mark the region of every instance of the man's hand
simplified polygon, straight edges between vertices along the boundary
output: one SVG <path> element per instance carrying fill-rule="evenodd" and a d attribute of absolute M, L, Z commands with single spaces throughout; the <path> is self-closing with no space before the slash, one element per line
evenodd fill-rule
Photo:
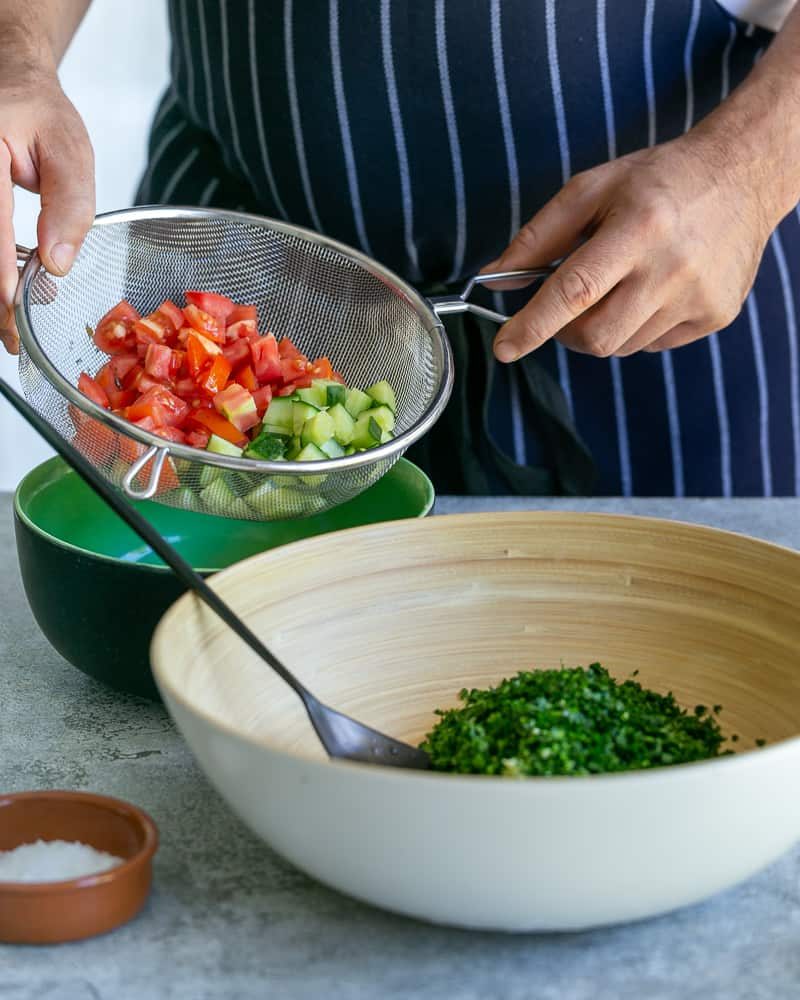
<path fill-rule="evenodd" d="M 499 259 L 484 269 L 489 272 L 537 267 L 569 255 L 526 306 L 501 328 L 494 344 L 498 360 L 512 362 L 554 338 L 574 350 L 602 357 L 628 355 L 640 350 L 657 351 L 684 345 L 726 326 L 736 317 L 751 287 L 768 237 L 800 197 L 800 4 L 745 82 L 708 117 L 679 139 L 634 153 L 576 176 L 530 220 Z"/>
<path fill-rule="evenodd" d="M 726 176 L 704 158 L 691 133 L 678 141 L 641 151 L 575 176 L 523 229 L 498 261 L 486 270 L 524 269 L 570 254 L 529 303 L 500 330 L 494 348 L 499 361 L 512 361 L 554 338 L 576 351 L 603 357 L 678 347 L 725 326 L 735 318 L 750 288 L 772 225 L 758 194 L 741 188 L 735 175 Z"/>
<path fill-rule="evenodd" d="M 18 278 L 13 225 L 13 184 L 18 185 L 41 196 L 41 206 L 37 234 L 38 249 L 46 269 L 57 276 L 68 271 L 95 215 L 93 151 L 82 120 L 62 90 L 54 70 L 31 69 L 25 78 L 16 71 L 0 67 L 0 338 L 11 353 L 18 353 L 18 343 L 13 314 L 13 302 Z"/>

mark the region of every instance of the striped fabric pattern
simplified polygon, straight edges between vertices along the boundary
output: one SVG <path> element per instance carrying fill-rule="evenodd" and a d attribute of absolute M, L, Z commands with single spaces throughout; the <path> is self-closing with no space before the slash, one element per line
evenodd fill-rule
<path fill-rule="evenodd" d="M 576 172 L 681 134 L 706 114 L 744 78 L 772 36 L 733 18 L 713 0 L 311 0 L 169 0 L 174 45 L 172 83 L 155 115 L 148 166 L 136 200 L 239 207 L 316 229 L 365 251 L 419 286 L 459 282 L 497 255 L 517 229 Z M 539 361 L 558 379 L 577 427 L 601 470 L 598 493 L 632 495 L 800 495 L 800 380 L 796 299 L 800 270 L 800 211 L 787 216 L 769 242 L 753 291 L 731 327 L 677 352 L 605 360 L 576 355 L 553 343 L 538 352 Z M 492 441 L 521 465 L 541 453 L 517 369 L 498 365 L 490 405 Z M 521 303 L 518 293 L 494 297 L 497 308 L 509 311 Z"/>

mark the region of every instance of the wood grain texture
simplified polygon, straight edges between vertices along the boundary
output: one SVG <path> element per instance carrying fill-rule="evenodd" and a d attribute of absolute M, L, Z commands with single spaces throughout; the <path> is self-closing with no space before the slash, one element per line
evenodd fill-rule
<path fill-rule="evenodd" d="M 583 665 L 598 660 L 619 678 L 638 670 L 643 685 L 674 694 L 684 706 L 722 704 L 724 732 L 740 734 L 739 749 L 751 749 L 756 738 L 778 741 L 800 734 L 800 554 L 745 537 L 696 526 L 632 517 L 562 513 L 464 515 L 374 526 L 308 540 L 255 557 L 215 577 L 215 586 L 315 693 L 330 704 L 398 737 L 417 742 L 435 721 L 433 709 L 455 705 L 461 687 L 486 686 L 523 669 Z M 304 756 L 322 756 L 296 697 L 193 597 L 184 597 L 167 614 L 154 641 L 157 675 L 179 699 L 238 733 Z"/>

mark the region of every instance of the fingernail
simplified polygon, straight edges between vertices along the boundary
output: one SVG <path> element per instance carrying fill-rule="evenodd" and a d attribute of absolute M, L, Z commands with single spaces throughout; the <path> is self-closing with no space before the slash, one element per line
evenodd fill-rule
<path fill-rule="evenodd" d="M 511 339 L 499 339 L 495 341 L 494 350 L 495 355 L 500 362 L 509 363 L 516 361 L 520 357 L 520 353 L 517 347 Z"/>
<path fill-rule="evenodd" d="M 74 259 L 75 253 L 75 246 L 65 243 L 57 243 L 52 247 L 50 255 L 53 263 L 60 274 L 66 274 L 70 267 Z"/>
<path fill-rule="evenodd" d="M 12 355 L 17 355 L 19 352 L 19 341 L 16 335 L 11 330 L 0 330 L 0 338 L 8 353 Z"/>

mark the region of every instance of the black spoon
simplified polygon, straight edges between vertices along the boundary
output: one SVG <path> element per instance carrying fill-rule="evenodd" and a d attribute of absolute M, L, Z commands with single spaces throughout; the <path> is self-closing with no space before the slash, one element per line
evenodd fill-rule
<path fill-rule="evenodd" d="M 88 460 L 56 431 L 16 392 L 0 378 L 0 393 L 51 446 L 163 561 L 187 587 L 193 591 L 264 661 L 295 691 L 302 701 L 315 731 L 329 757 L 368 763 L 418 769 L 428 769 L 430 760 L 425 752 L 381 733 L 321 703 L 270 651 L 203 579 L 133 506 L 114 490 Z"/>

